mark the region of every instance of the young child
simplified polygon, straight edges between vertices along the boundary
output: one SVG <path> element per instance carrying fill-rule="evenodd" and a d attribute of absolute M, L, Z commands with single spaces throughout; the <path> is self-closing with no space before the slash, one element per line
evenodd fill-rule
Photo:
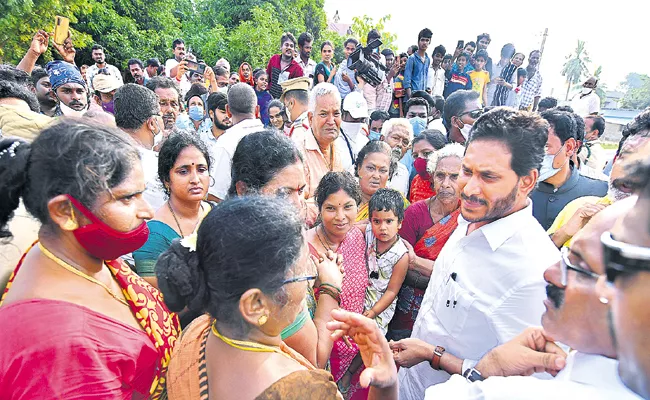
<path fill-rule="evenodd" d="M 479 50 L 475 57 L 475 65 L 474 63 L 475 70 L 468 72 L 472 82 L 472 89 L 480 94 L 482 104 L 484 107 L 488 105 L 487 102 L 487 85 L 490 81 L 489 72 L 485 70 L 485 66 L 488 58 L 488 53 L 484 50 Z"/>
<path fill-rule="evenodd" d="M 461 89 L 468 90 L 472 90 L 472 80 L 466 70 L 467 65 L 470 59 L 470 54 L 464 52 L 459 55 L 455 64 L 453 64 L 452 69 L 446 73 L 446 77 L 448 80 L 443 96 L 446 98 L 456 91 Z"/>
<path fill-rule="evenodd" d="M 369 276 L 369 285 L 366 291 L 364 316 L 375 320 L 382 333 L 386 334 L 388 325 L 394 314 L 397 301 L 397 295 L 404 281 L 408 268 L 408 250 L 398 234 L 404 217 L 404 203 L 402 195 L 394 189 L 379 189 L 371 198 L 369 202 L 369 224 L 366 228 L 366 237 L 367 249 L 366 254 Z M 339 388 L 343 394 L 348 390 L 352 376 L 356 373 L 362 363 L 361 355 L 357 354 L 347 371 L 339 381 Z"/>

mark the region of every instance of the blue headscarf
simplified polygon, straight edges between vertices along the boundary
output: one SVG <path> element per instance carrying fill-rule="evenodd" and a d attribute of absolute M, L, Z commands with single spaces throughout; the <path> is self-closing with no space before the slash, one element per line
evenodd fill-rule
<path fill-rule="evenodd" d="M 57 60 L 47 63 L 46 68 L 53 91 L 54 91 L 61 86 L 68 83 L 76 83 L 81 85 L 87 89 L 86 83 L 82 77 L 81 73 L 78 68 L 74 65 L 64 61 Z"/>

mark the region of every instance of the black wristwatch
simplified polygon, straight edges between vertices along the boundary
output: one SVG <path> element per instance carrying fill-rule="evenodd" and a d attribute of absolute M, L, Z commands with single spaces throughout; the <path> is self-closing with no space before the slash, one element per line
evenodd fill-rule
<path fill-rule="evenodd" d="M 463 372 L 463 377 L 465 377 L 467 381 L 471 382 L 482 381 L 484 380 L 484 378 L 479 371 L 472 367 Z"/>

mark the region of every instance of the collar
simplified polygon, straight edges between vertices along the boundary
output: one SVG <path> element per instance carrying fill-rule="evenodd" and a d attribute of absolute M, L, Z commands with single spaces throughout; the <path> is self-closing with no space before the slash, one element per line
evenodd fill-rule
<path fill-rule="evenodd" d="M 545 182 L 539 182 L 537 189 L 544 193 L 548 193 L 559 194 L 567 192 L 575 187 L 578 183 L 580 179 L 580 174 L 578 169 L 571 164 L 570 166 L 571 170 L 571 174 L 565 183 L 561 186 L 557 188 L 550 184 Z"/>
<path fill-rule="evenodd" d="M 526 207 L 516 212 L 492 222 L 488 223 L 477 230 L 483 234 L 493 252 L 494 252 L 518 231 L 522 228 L 526 226 L 527 222 L 532 216 L 532 201 L 528 198 Z M 466 237 L 467 227 L 470 223 L 464 219 L 461 212 L 458 218 L 458 224 L 463 226 L 463 231 Z"/>
<path fill-rule="evenodd" d="M 244 120 L 243 120 L 227 129 L 224 133 L 224 134 L 229 131 L 245 130 L 247 129 L 260 127 L 264 128 L 262 123 L 259 119 L 255 118 L 249 118 Z"/>
<path fill-rule="evenodd" d="M 299 126 L 305 124 L 309 125 L 308 124 L 308 111 L 304 111 L 295 121 L 292 122 L 292 127 L 295 126 Z"/>
<path fill-rule="evenodd" d="M 311 129 L 305 134 L 305 149 L 308 150 L 313 151 L 317 151 L 322 154 L 318 143 Z"/>
<path fill-rule="evenodd" d="M 599 355 L 582 353 L 575 350 L 568 355 L 566 367 L 559 373 L 555 379 L 579 383 L 598 388 L 602 388 L 612 391 L 619 391 L 623 390 L 627 391 L 620 380 L 618 373 L 618 361 Z"/>

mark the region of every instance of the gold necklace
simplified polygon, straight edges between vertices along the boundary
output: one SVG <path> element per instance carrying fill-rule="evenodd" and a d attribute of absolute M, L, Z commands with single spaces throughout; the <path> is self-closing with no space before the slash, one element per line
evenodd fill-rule
<path fill-rule="evenodd" d="M 182 230 L 178 219 L 177 218 L 175 213 L 170 203 L 170 200 L 168 200 L 167 203 L 167 205 L 172 214 L 173 217 L 176 223 L 180 233 L 181 237 L 185 237 Z M 203 206 L 201 203 L 200 208 L 201 213 L 203 210 Z M 198 225 L 198 219 L 196 223 L 194 229 L 196 229 L 196 225 Z M 199 218 L 200 220 L 200 215 Z"/>
<path fill-rule="evenodd" d="M 108 287 L 108 286 L 94 278 L 83 273 L 56 256 L 47 249 L 39 242 L 39 248 L 44 255 L 53 261 L 60 266 L 72 273 L 104 288 L 112 297 L 128 307 L 130 307 L 127 301 L 120 297 Z"/>
<path fill-rule="evenodd" d="M 298 361 L 294 359 L 287 354 L 281 350 L 279 346 L 272 346 L 250 341 L 244 341 L 233 339 L 228 338 L 224 336 L 217 330 L 216 325 L 216 319 L 212 325 L 211 330 L 214 335 L 220 339 L 226 344 L 232 347 L 243 351 L 256 352 L 264 352 L 275 353 L 280 354 L 298 363 Z"/>

